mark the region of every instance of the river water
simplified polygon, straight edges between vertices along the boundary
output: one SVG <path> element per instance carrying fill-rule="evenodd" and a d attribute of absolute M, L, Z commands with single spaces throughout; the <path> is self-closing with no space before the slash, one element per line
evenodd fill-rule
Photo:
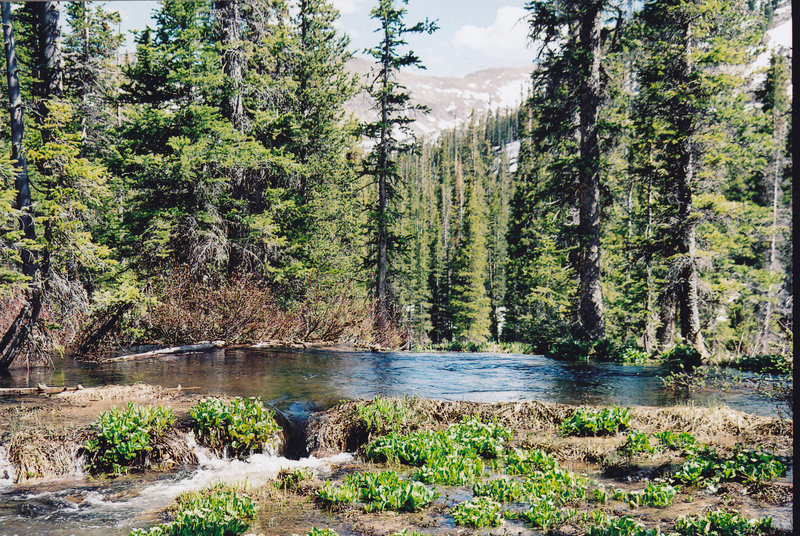
<path fill-rule="evenodd" d="M 81 384 L 85 387 L 143 382 L 166 387 L 197 387 L 199 393 L 261 397 L 292 418 L 301 418 L 347 399 L 408 395 L 446 400 L 464 400 L 485 402 L 531 400 L 575 404 L 603 404 L 661 406 L 688 404 L 705 406 L 724 405 L 750 413 L 776 416 L 776 404 L 750 392 L 713 390 L 676 394 L 665 389 L 658 375 L 664 372 L 659 367 L 609 364 L 564 363 L 543 356 L 451 353 L 391 353 L 345 352 L 322 350 L 220 349 L 210 352 L 104 364 L 87 364 L 65 359 L 53 369 L 16 372 L 0 376 L 0 387 L 26 387 L 44 383 L 50 386 Z M 0 445 L 0 535 L 98 536 L 127 534 L 133 527 L 144 527 L 158 522 L 158 514 L 179 492 L 199 488 L 215 480 L 261 482 L 275 476 L 282 467 L 308 466 L 323 473 L 341 459 L 318 460 L 312 459 L 295 460 L 258 454 L 245 461 L 220 460 L 199 448 L 200 465 L 193 470 L 163 475 L 128 476 L 110 482 L 91 480 L 78 472 L 64 481 L 14 486 Z"/>

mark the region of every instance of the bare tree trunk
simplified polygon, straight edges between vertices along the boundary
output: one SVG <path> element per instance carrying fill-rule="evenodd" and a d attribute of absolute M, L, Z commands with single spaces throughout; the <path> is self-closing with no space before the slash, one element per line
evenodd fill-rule
<path fill-rule="evenodd" d="M 581 335 L 593 340 L 603 337 L 604 321 L 600 266 L 600 242 L 599 209 L 600 187 L 599 160 L 600 156 L 597 127 L 598 110 L 602 91 L 600 75 L 600 46 L 601 16 L 600 3 L 595 3 L 581 21 L 580 36 L 581 48 L 591 59 L 589 71 L 581 83 L 580 117 L 579 232 L 582 250 L 580 268 L 580 292 L 578 312 Z"/>
<path fill-rule="evenodd" d="M 661 351 L 667 350 L 673 347 L 675 334 L 676 320 L 677 294 L 674 289 L 672 283 L 660 297 L 660 311 L 659 315 L 660 319 L 660 324 L 656 332 L 656 337 Z"/>
<path fill-rule="evenodd" d="M 36 239 L 34 221 L 30 212 L 31 206 L 31 197 L 26 156 L 22 145 L 24 132 L 23 104 L 21 98 L 10 2 L 2 2 L 2 20 L 6 59 L 11 130 L 12 154 L 15 170 L 15 187 L 17 191 L 16 208 L 21 211 L 20 220 L 21 229 L 25 238 L 32 241 Z M 16 358 L 30 335 L 38 319 L 41 309 L 41 289 L 37 285 L 36 277 L 38 268 L 35 255 L 31 250 L 23 249 L 21 253 L 23 274 L 31 279 L 31 284 L 26 291 L 26 302 L 0 341 L 0 370 L 7 370 Z"/>

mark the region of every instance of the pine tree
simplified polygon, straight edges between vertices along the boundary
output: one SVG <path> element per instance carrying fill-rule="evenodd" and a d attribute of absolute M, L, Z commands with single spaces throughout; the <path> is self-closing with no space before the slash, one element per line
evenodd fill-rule
<path fill-rule="evenodd" d="M 370 262 L 375 269 L 375 326 L 380 332 L 389 325 L 393 315 L 393 293 L 390 280 L 391 261 L 399 242 L 394 227 L 396 211 L 394 206 L 398 177 L 396 154 L 410 149 L 410 144 L 399 140 L 399 136 L 410 135 L 409 125 L 414 121 L 409 114 L 412 110 L 423 111 L 424 107 L 410 104 L 410 94 L 395 79 L 399 69 L 411 67 L 422 68 L 422 62 L 412 51 L 400 52 L 406 44 L 404 37 L 409 34 L 430 33 L 436 31 L 436 25 L 428 20 L 409 26 L 403 21 L 407 10 L 402 7 L 408 0 L 381 0 L 371 13 L 371 17 L 380 24 L 381 40 L 377 47 L 365 50 L 377 63 L 368 91 L 378 115 L 378 120 L 364 125 L 365 135 L 375 141 L 375 145 L 365 163 L 365 173 L 374 177 L 377 193 L 377 200 L 371 211 L 372 239 L 373 254 Z"/>

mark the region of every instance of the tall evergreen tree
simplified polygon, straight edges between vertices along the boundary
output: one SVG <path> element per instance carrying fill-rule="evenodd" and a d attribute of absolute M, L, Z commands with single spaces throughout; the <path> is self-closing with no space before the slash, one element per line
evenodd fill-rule
<path fill-rule="evenodd" d="M 365 135 L 375 141 L 375 145 L 365 162 L 365 173 L 374 177 L 378 197 L 371 211 L 370 221 L 373 228 L 372 247 L 374 252 L 370 261 L 375 269 L 375 324 L 377 329 L 381 330 L 388 326 L 393 316 L 394 299 L 390 279 L 390 271 L 394 252 L 398 245 L 398 239 L 394 225 L 396 218 L 394 202 L 398 179 L 396 157 L 397 153 L 409 150 L 410 145 L 399 137 L 410 135 L 409 125 L 414 119 L 408 114 L 413 110 L 422 111 L 424 107 L 410 104 L 411 96 L 404 87 L 395 80 L 399 69 L 412 67 L 423 68 L 420 58 L 413 51 L 401 52 L 406 43 L 405 36 L 410 34 L 431 33 L 436 30 L 436 24 L 427 20 L 408 27 L 404 20 L 407 0 L 381 0 L 371 12 L 371 17 L 378 22 L 381 40 L 376 47 L 365 51 L 376 60 L 376 65 L 368 91 L 378 115 L 377 121 L 364 125 Z"/>

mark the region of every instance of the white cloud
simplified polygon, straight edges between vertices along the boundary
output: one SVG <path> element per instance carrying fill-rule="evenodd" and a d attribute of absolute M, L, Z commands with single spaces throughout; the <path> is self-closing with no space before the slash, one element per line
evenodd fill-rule
<path fill-rule="evenodd" d="M 452 42 L 455 46 L 480 53 L 488 57 L 514 63 L 531 60 L 533 55 L 526 45 L 528 38 L 528 26 L 525 19 L 527 13 L 523 8 L 506 6 L 498 9 L 494 22 L 485 27 L 479 27 L 472 25 L 466 25 L 460 28 L 453 37 Z"/>
<path fill-rule="evenodd" d="M 333 6 L 343 14 L 353 13 L 359 10 L 363 4 L 364 4 L 369 0 L 333 0 Z"/>

